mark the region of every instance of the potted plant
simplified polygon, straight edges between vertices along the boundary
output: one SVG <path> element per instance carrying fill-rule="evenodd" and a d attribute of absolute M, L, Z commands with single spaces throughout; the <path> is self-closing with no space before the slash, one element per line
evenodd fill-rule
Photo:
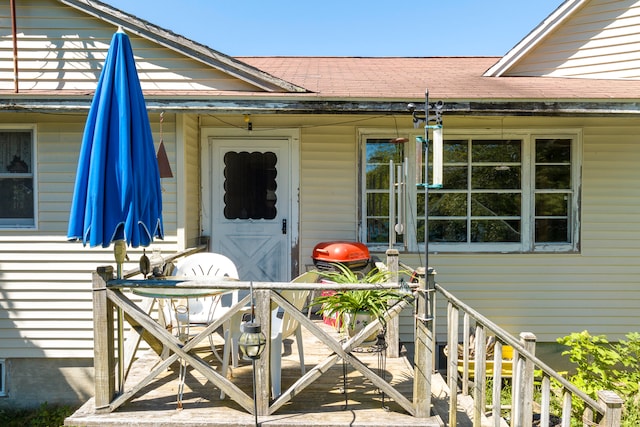
<path fill-rule="evenodd" d="M 354 290 L 339 290 L 330 294 L 326 294 L 315 298 L 312 305 L 321 305 L 318 313 L 328 316 L 335 316 L 336 326 L 349 335 L 353 336 L 375 319 L 382 319 L 390 304 L 404 296 L 396 289 L 380 289 Z M 390 272 L 374 268 L 365 274 L 351 270 L 343 264 L 334 263 L 335 271 L 320 271 L 318 274 L 327 281 L 338 284 L 359 283 L 387 283 L 390 276 Z M 367 342 L 375 340 L 378 330 L 364 341 Z"/>

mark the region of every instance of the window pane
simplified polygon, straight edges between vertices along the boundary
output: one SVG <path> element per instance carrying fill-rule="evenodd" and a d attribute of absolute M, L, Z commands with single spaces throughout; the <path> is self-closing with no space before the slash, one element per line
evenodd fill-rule
<path fill-rule="evenodd" d="M 467 241 L 467 220 L 433 220 L 429 219 L 429 242 L 449 242 L 458 243 Z M 423 236 L 420 241 L 424 241 Z"/>
<path fill-rule="evenodd" d="M 32 134 L 30 130 L 28 131 L 0 131 L 0 173 L 32 173 L 31 161 L 32 155 L 31 147 L 32 141 Z"/>
<path fill-rule="evenodd" d="M 443 140 L 443 161 L 446 163 L 468 163 L 468 140 Z"/>
<path fill-rule="evenodd" d="M 224 187 L 225 192 L 224 199 L 224 214 L 226 219 L 274 219 L 277 214 L 276 204 L 277 200 L 276 195 L 277 186 L 276 181 L 276 166 L 277 158 L 274 152 L 227 152 L 224 157 L 225 168 L 224 173 L 225 178 Z"/>
<path fill-rule="evenodd" d="M 369 190 L 374 190 L 389 189 L 389 164 L 381 164 L 379 165 L 367 165 L 366 185 Z"/>
<path fill-rule="evenodd" d="M 367 216 L 389 216 L 389 197 L 388 193 L 367 193 Z"/>
<path fill-rule="evenodd" d="M 540 194 L 536 194 L 535 199 L 535 216 L 565 216 L 569 214 L 568 201 L 568 194 L 548 194 L 542 193 Z"/>
<path fill-rule="evenodd" d="M 368 242 L 373 243 L 389 243 L 389 232 L 388 219 L 369 218 L 367 221 L 367 234 Z"/>
<path fill-rule="evenodd" d="M 536 139 L 536 163 L 571 163 L 571 139 Z"/>
<path fill-rule="evenodd" d="M 468 187 L 468 166 L 443 166 L 443 179 L 444 185 L 447 189 L 456 190 L 466 190 Z"/>
<path fill-rule="evenodd" d="M 472 140 L 472 162 L 476 163 L 481 162 L 521 163 L 521 140 Z"/>
<path fill-rule="evenodd" d="M 473 193 L 471 199 L 471 215 L 476 216 L 520 216 L 521 208 L 521 195 L 518 193 Z"/>
<path fill-rule="evenodd" d="M 34 209 L 33 180 L 30 178 L 6 178 L 0 180 L 0 200 L 3 200 L 0 204 L 0 218 L 5 219 L 29 219 L 34 218 Z M 6 222 L 1 222 L 5 225 L 13 225 Z M 24 224 L 21 220 L 19 223 Z"/>
<path fill-rule="evenodd" d="M 520 220 L 471 220 L 471 242 L 520 242 Z"/>
<path fill-rule="evenodd" d="M 467 216 L 467 198 L 466 194 L 456 193 L 438 193 L 436 194 L 430 194 L 429 199 L 429 216 Z M 422 208 L 422 213 L 424 216 L 424 205 Z M 421 200 L 425 200 L 423 196 Z"/>
<path fill-rule="evenodd" d="M 366 147 L 366 183 L 367 189 L 389 189 L 389 164 L 392 159 L 395 164 L 400 164 L 403 160 L 403 144 L 393 144 L 386 140 L 368 140 Z"/>
<path fill-rule="evenodd" d="M 472 169 L 472 189 L 521 189 L 521 168 L 518 166 L 499 167 L 491 166 L 474 166 Z"/>
<path fill-rule="evenodd" d="M 569 189 L 571 186 L 571 165 L 547 165 L 545 166 L 539 165 L 536 167 L 535 182 L 536 189 Z"/>
<path fill-rule="evenodd" d="M 535 239 L 537 243 L 563 243 L 570 242 L 568 222 L 567 219 L 537 219 L 535 222 Z"/>

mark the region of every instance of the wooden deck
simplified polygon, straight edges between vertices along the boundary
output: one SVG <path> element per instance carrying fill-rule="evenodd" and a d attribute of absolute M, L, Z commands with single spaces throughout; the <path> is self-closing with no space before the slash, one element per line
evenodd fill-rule
<path fill-rule="evenodd" d="M 255 422 L 254 416 L 229 399 L 220 399 L 220 391 L 195 370 L 188 368 L 184 390 L 182 410 L 177 408 L 178 368 L 176 364 L 142 390 L 132 399 L 112 413 L 95 414 L 93 399 L 89 401 L 65 421 L 65 426 L 198 426 L 253 426 Z M 326 427 L 339 426 L 442 426 L 442 417 L 417 418 L 410 415 L 394 402 L 379 393 L 374 385 L 351 367 L 346 367 L 346 381 L 342 362 L 332 367 L 315 382 L 272 415 L 258 417 L 258 424 L 272 427 L 301 425 Z M 385 378 L 399 392 L 410 399 L 413 392 L 413 368 L 404 353 L 400 358 L 386 358 Z M 286 340 L 282 364 L 282 385 L 284 390 L 300 377 L 300 371 L 295 340 Z M 312 368 L 331 354 L 330 350 L 317 338 L 303 329 L 305 362 L 307 369 Z M 232 370 L 233 382 L 248 394 L 252 393 L 252 381 L 251 366 L 250 362 L 240 362 L 239 367 Z M 133 365 L 130 381 L 135 381 L 147 374 L 160 359 L 149 350 Z M 358 358 L 372 369 L 377 371 L 379 363 L 379 354 L 364 351 L 357 353 Z M 441 414 L 437 407 L 444 391 L 438 381 L 433 381 L 434 410 Z M 208 347 L 201 347 L 204 358 L 219 370 L 219 363 Z M 334 328 L 323 324 L 321 320 L 315 320 L 327 331 L 335 333 Z M 217 347 L 221 352 L 222 344 L 221 339 Z"/>

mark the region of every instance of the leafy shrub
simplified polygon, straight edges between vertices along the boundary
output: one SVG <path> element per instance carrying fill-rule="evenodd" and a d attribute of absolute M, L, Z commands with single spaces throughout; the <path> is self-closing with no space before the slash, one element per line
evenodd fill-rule
<path fill-rule="evenodd" d="M 569 380 L 593 398 L 597 398 L 596 394 L 598 390 L 611 390 L 617 393 L 624 401 L 623 407 L 622 422 L 622 427 L 637 427 L 640 423 L 640 333 L 634 332 L 626 335 L 627 339 L 614 343 L 608 341 L 605 335 L 591 336 L 588 331 L 584 331 L 559 338 L 558 342 L 571 348 L 561 354 L 569 356 L 569 360 L 576 364 L 575 374 L 569 376 Z M 573 403 L 576 414 L 581 414 L 584 409 L 582 401 L 576 399 Z"/>

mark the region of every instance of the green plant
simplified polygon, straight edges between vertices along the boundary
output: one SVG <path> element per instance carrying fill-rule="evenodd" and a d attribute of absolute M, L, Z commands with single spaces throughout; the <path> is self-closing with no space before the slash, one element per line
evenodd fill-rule
<path fill-rule="evenodd" d="M 339 290 L 330 295 L 325 295 L 315 298 L 312 304 L 321 306 L 319 313 L 331 316 L 335 315 L 339 325 L 347 326 L 347 317 L 362 312 L 368 312 L 374 319 L 382 319 L 391 302 L 402 298 L 402 294 L 398 290 L 382 288 L 378 289 L 356 290 Z M 353 271 L 341 263 L 334 263 L 335 271 L 322 271 L 318 274 L 327 280 L 337 284 L 360 283 L 378 284 L 387 282 L 391 273 L 374 268 L 365 274 Z M 355 322 L 355 316 L 351 316 L 352 322 Z"/>
<path fill-rule="evenodd" d="M 622 426 L 627 427 L 640 425 L 640 333 L 634 332 L 626 335 L 627 339 L 614 343 L 609 342 L 604 335 L 591 336 L 587 330 L 579 333 L 574 333 L 556 340 L 570 348 L 561 354 L 569 356 L 570 361 L 576 364 L 576 372 L 568 378 L 573 383 L 595 399 L 598 390 L 611 390 L 615 392 L 625 401 L 623 405 Z M 578 399 L 574 399 L 575 415 L 581 414 L 584 408 L 583 402 Z"/>

